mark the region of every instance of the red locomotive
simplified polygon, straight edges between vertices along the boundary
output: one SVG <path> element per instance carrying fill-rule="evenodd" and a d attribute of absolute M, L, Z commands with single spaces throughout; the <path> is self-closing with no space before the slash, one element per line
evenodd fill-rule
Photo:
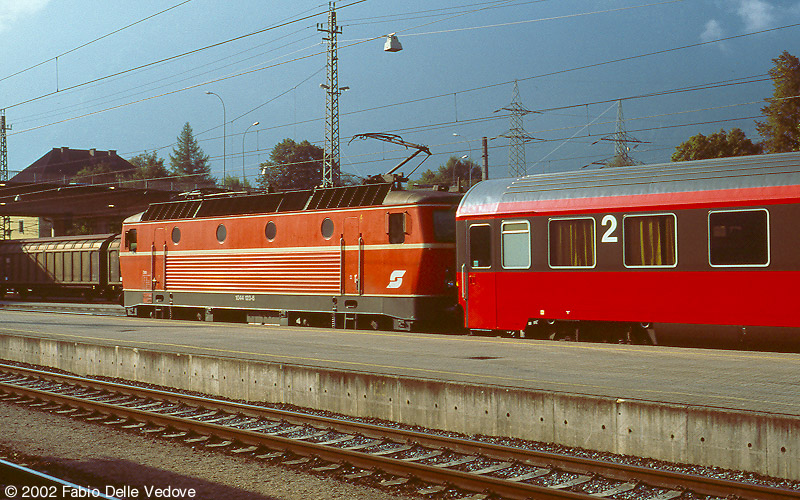
<path fill-rule="evenodd" d="M 466 193 L 457 211 L 458 279 L 466 326 L 471 330 L 514 331 L 554 338 L 583 338 L 652 341 L 658 336 L 723 334 L 758 336 L 768 333 L 798 338 L 800 322 L 796 284 L 800 278 L 800 153 L 778 154 L 540 175 L 482 182 Z"/>
<path fill-rule="evenodd" d="M 147 211 L 124 221 L 120 267 L 125 288 L 124 301 L 130 315 L 173 317 L 283 324 L 319 324 L 342 327 L 388 327 L 404 330 L 436 324 L 457 309 L 455 282 L 455 209 L 461 195 L 432 191 L 394 191 L 390 182 L 279 193 L 200 195 L 176 201 L 151 205 Z"/>

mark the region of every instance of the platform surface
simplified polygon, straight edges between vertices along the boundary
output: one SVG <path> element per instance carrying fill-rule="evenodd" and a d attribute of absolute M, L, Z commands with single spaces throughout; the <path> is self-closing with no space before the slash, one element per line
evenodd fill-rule
<path fill-rule="evenodd" d="M 92 344 L 128 346 L 151 350 L 247 359 L 350 371 L 548 391 L 762 412 L 800 416 L 800 354 L 542 341 L 535 340 L 369 331 L 349 331 L 311 328 L 244 325 L 0 310 L 0 333 L 17 336 L 50 338 Z"/>

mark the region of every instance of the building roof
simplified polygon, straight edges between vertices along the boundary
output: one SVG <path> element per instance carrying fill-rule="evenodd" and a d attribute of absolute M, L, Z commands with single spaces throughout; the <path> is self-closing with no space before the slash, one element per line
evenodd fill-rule
<path fill-rule="evenodd" d="M 115 150 L 102 151 L 94 149 L 73 149 L 66 147 L 59 147 L 51 150 L 22 171 L 9 180 L 13 182 L 22 183 L 40 183 L 44 182 L 68 184 L 72 183 L 87 184 L 94 184 L 112 181 L 118 173 L 129 173 L 136 169 L 131 163 L 119 156 Z M 88 167 L 99 167 L 106 166 L 114 174 L 98 175 L 81 178 L 77 177 L 78 172 Z"/>

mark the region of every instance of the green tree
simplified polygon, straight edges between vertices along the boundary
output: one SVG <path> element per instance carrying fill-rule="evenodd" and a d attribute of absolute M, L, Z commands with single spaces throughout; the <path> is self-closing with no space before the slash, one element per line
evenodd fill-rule
<path fill-rule="evenodd" d="M 215 179 L 210 176 L 210 167 L 208 163 L 209 157 L 202 151 L 193 135 L 192 127 L 186 122 L 177 139 L 177 143 L 173 150 L 173 154 L 170 154 L 170 163 L 172 174 L 178 176 L 185 177 L 186 181 L 204 184 L 211 184 L 215 183 Z"/>
<path fill-rule="evenodd" d="M 131 177 L 134 179 L 150 179 L 167 177 L 169 174 L 164 164 L 165 160 L 158 157 L 158 153 L 154 151 L 151 153 L 145 152 L 136 156 L 132 157 L 129 161 L 136 169 Z"/>
<path fill-rule="evenodd" d="M 249 180 L 245 179 L 244 182 L 238 177 L 226 175 L 223 185 L 228 189 L 234 191 L 243 191 L 251 189 L 252 187 Z"/>
<path fill-rule="evenodd" d="M 93 165 L 89 165 L 82 168 L 75 173 L 73 180 L 78 183 L 85 184 L 100 184 L 114 181 L 118 177 L 107 163 L 102 162 Z"/>
<path fill-rule="evenodd" d="M 752 142 L 740 128 L 733 128 L 729 133 L 723 129 L 708 136 L 700 134 L 691 137 L 686 141 L 677 146 L 671 157 L 672 161 L 681 161 L 738 156 L 761 154 L 763 150 L 762 144 Z"/>
<path fill-rule="evenodd" d="M 773 96 L 764 100 L 768 103 L 760 110 L 765 117 L 764 121 L 756 121 L 757 129 L 764 139 L 764 149 L 770 153 L 800 151 L 800 96 L 800 59 L 784 51 L 781 55 L 773 60 L 774 66 L 769 72 L 774 87 Z"/>
<path fill-rule="evenodd" d="M 322 185 L 322 162 L 324 150 L 306 141 L 298 143 L 288 138 L 274 146 L 267 161 L 261 164 L 261 174 L 258 181 L 260 188 L 274 190 L 290 190 L 309 189 Z"/>
<path fill-rule="evenodd" d="M 455 156 L 451 156 L 444 165 L 440 165 L 437 170 L 427 169 L 420 174 L 420 179 L 414 183 L 420 185 L 443 184 L 452 185 L 460 179 L 464 185 L 468 184 L 471 171 L 471 178 L 473 185 L 481 179 L 481 169 L 479 165 L 470 159 L 459 158 Z"/>

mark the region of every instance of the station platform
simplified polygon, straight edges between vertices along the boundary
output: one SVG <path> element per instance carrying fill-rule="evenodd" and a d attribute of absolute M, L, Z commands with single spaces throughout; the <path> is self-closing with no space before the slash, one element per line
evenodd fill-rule
<path fill-rule="evenodd" d="M 676 462 L 724 467 L 800 481 L 800 354 L 541 341 L 537 340 L 193 322 L 0 310 L 0 359 L 60 368 L 72 373 L 120 378 L 237 399 L 291 404 L 349 415 L 383 419 L 470 434 L 506 436 Z"/>

